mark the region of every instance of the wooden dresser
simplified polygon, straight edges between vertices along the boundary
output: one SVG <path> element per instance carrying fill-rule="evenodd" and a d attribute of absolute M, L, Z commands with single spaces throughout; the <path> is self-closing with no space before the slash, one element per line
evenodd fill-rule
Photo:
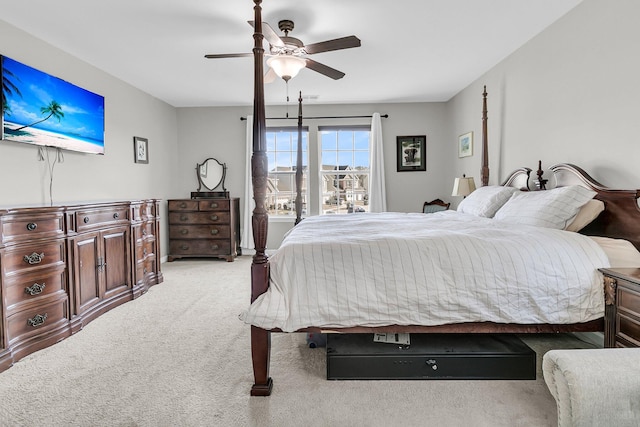
<path fill-rule="evenodd" d="M 599 270 L 604 274 L 605 287 L 605 347 L 640 347 L 640 268 L 610 268 Z"/>
<path fill-rule="evenodd" d="M 158 207 L 159 200 L 150 200 L 35 208 L 0 209 L 0 372 L 24 356 L 53 344 L 74 333 L 101 314 L 144 293 L 149 287 L 162 281 L 158 249 L 159 225 Z"/>
<path fill-rule="evenodd" d="M 241 254 L 240 243 L 239 198 L 210 198 L 208 199 L 181 199 L 168 201 L 169 233 L 169 247 L 168 262 L 183 257 L 216 257 L 223 258 L 230 262 L 237 256 Z"/>

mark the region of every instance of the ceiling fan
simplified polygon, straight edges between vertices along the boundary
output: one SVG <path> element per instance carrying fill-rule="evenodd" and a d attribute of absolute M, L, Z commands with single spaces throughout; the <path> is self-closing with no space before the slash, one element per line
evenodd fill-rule
<path fill-rule="evenodd" d="M 345 73 L 306 57 L 306 56 L 318 53 L 357 47 L 361 47 L 361 41 L 354 35 L 306 45 L 301 40 L 289 36 L 289 32 L 294 29 L 294 22 L 290 20 L 281 20 L 278 24 L 279 29 L 284 32 L 284 36 L 278 36 L 271 26 L 263 21 L 263 34 L 270 46 L 267 63 L 270 67 L 265 76 L 265 82 L 273 81 L 277 75 L 287 81 L 296 75 L 303 68 L 307 68 L 336 80 L 344 77 Z M 210 59 L 223 58 L 246 57 L 253 56 L 253 53 L 238 53 L 234 54 L 208 54 L 204 56 Z M 254 21 L 248 21 L 249 25 L 254 26 Z"/>

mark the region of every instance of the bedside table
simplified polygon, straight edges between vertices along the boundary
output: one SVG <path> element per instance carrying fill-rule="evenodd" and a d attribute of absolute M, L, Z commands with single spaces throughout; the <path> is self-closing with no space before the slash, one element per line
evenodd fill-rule
<path fill-rule="evenodd" d="M 604 268 L 598 270 L 604 274 L 605 304 L 605 334 L 604 347 L 640 347 L 640 268 Z"/>

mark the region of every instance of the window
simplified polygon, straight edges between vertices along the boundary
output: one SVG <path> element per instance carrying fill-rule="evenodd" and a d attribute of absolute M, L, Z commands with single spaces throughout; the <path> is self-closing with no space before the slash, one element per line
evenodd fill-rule
<path fill-rule="evenodd" d="M 370 167 L 369 163 L 370 127 L 355 126 L 351 127 L 319 127 L 320 159 L 320 214 L 341 214 L 359 212 L 368 212 Z"/>
<path fill-rule="evenodd" d="M 295 178 L 297 158 L 298 132 L 297 128 L 267 128 L 266 135 L 268 163 L 269 168 L 266 200 L 268 215 L 273 216 L 295 216 L 295 207 L 296 193 Z M 303 128 L 302 137 L 303 167 L 302 200 L 302 213 L 306 213 L 307 209 L 308 148 L 308 128 Z"/>

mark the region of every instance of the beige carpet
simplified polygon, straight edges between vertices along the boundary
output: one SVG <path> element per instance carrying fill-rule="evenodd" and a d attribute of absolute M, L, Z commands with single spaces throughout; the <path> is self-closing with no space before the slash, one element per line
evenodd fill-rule
<path fill-rule="evenodd" d="M 542 379 L 540 358 L 547 349 L 593 347 L 571 335 L 543 335 L 526 338 L 527 343 L 538 352 L 538 380 L 531 381 L 326 381 L 324 349 L 308 349 L 303 334 L 273 334 L 271 373 L 275 383 L 272 397 L 249 397 L 252 375 L 250 356 L 249 328 L 236 318 L 249 301 L 249 270 L 251 258 L 244 256 L 232 263 L 212 260 L 184 260 L 162 264 L 165 282 L 152 288 L 148 293 L 105 314 L 68 339 L 28 356 L 0 375 L 0 425 L 5 426 L 462 426 L 556 426 L 556 406 Z"/>

